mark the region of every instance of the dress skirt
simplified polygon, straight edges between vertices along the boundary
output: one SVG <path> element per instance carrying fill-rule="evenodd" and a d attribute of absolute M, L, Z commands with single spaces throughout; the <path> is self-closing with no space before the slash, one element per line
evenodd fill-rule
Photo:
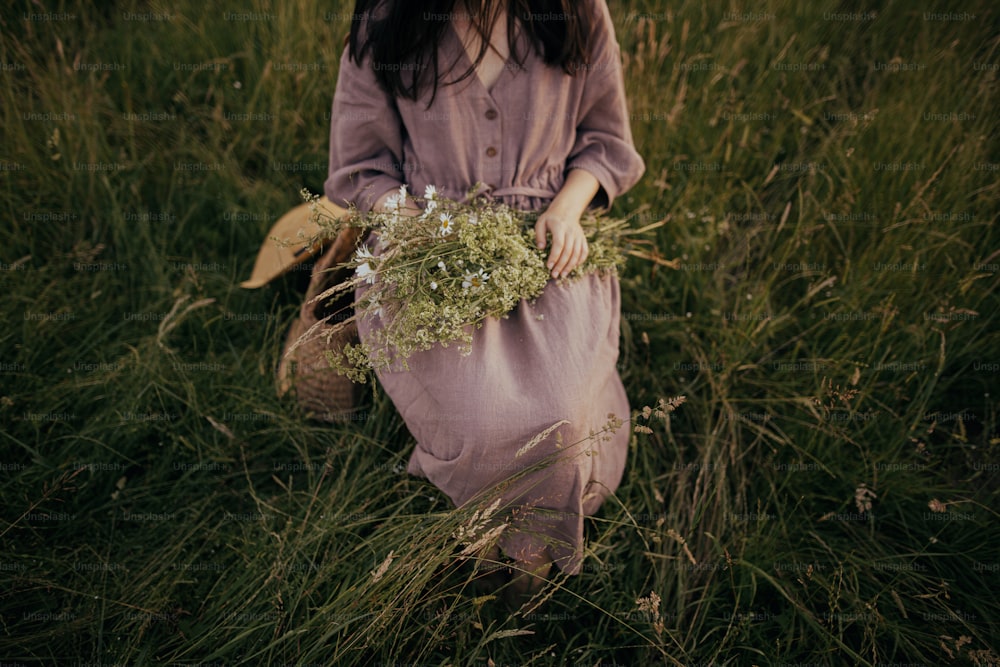
<path fill-rule="evenodd" d="M 616 490 L 622 478 L 630 438 L 629 405 L 616 365 L 619 353 L 620 289 L 616 275 L 592 273 L 561 285 L 550 279 L 542 295 L 533 302 L 523 300 L 503 319 L 488 318 L 474 333 L 471 354 L 463 356 L 456 346 L 437 346 L 409 357 L 409 369 L 377 370 L 377 376 L 417 442 L 408 464 L 408 473 L 427 478 L 458 506 L 485 492 L 487 503 L 500 494 L 503 509 L 494 518 L 512 520 L 497 542 L 507 556 L 521 560 L 539 556 L 544 549 L 565 574 L 578 574 L 583 560 L 583 516 L 595 514 L 604 499 Z M 374 315 L 358 318 L 360 340 L 367 341 L 381 320 Z M 567 421 L 525 452 L 532 438 L 563 419 Z M 615 431 L 592 437 L 607 426 L 611 415 L 622 422 Z"/>

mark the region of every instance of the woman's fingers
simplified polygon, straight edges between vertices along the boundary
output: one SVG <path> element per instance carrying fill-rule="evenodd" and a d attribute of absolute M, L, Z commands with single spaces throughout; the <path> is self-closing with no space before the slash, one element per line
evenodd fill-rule
<path fill-rule="evenodd" d="M 535 235 L 537 248 L 540 250 L 544 249 L 546 244 L 546 225 L 544 217 L 538 220 L 535 225 Z"/>
<path fill-rule="evenodd" d="M 584 262 L 589 253 L 588 244 L 579 223 L 572 223 L 543 217 L 535 225 L 536 242 L 540 249 L 545 248 L 546 234 L 551 235 L 551 246 L 547 262 L 547 267 L 550 271 L 553 278 L 565 277 L 574 269 Z"/>
<path fill-rule="evenodd" d="M 586 241 L 582 233 L 572 233 L 569 238 L 565 239 L 559 255 L 554 254 L 550 258 L 551 271 L 553 277 L 558 278 L 566 277 L 570 272 L 582 263 L 586 249 Z"/>
<path fill-rule="evenodd" d="M 574 242 L 570 240 L 561 245 L 559 254 L 554 256 L 550 256 L 549 264 L 552 276 L 556 278 L 562 277 L 564 271 L 571 260 L 574 250 Z M 555 248 L 553 245 L 553 252 Z"/>
<path fill-rule="evenodd" d="M 565 232 L 559 228 L 552 230 L 552 244 L 547 264 L 554 278 L 558 276 L 565 252 L 566 246 Z"/>

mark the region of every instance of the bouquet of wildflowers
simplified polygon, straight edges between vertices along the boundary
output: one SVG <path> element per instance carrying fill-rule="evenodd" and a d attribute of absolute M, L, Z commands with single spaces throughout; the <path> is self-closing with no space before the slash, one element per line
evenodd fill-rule
<path fill-rule="evenodd" d="M 428 186 L 422 198 L 409 197 L 423 208 L 403 208 L 408 196 L 405 185 L 387 201 L 385 212 L 361 213 L 352 207 L 346 217 L 338 219 L 324 213 L 316 195 L 302 194 L 314 204 L 313 218 L 323 229 L 335 234 L 346 225 L 357 228 L 360 240 L 374 233 L 343 266 L 353 269 L 353 277 L 318 295 L 316 299 L 328 299 L 360 287 L 351 317 L 331 316 L 335 323 L 321 322 L 305 333 L 302 340 L 322 334 L 331 335 L 361 318 L 378 318 L 380 324 L 366 343 L 351 344 L 325 353 L 333 369 L 363 383 L 371 371 L 399 364 L 406 369 L 409 355 L 439 345 L 457 345 L 461 353 L 470 353 L 474 330 L 488 317 L 503 318 L 523 299 L 533 300 L 541 295 L 550 277 L 545 260 L 547 251 L 536 248 L 533 228 L 536 216 L 481 197 L 464 204 L 439 196 L 433 186 Z M 623 237 L 659 226 L 662 222 L 637 230 L 627 229 L 627 221 L 588 215 L 581 221 L 589 242 L 589 258 L 563 280 L 571 280 L 594 271 L 616 271 L 624 262 Z M 630 251 L 643 257 L 650 254 Z"/>

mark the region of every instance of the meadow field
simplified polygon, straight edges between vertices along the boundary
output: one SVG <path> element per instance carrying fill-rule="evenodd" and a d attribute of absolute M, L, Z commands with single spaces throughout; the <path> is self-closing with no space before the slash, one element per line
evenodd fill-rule
<path fill-rule="evenodd" d="M 664 219 L 656 243 L 675 269 L 632 259 L 622 272 L 622 373 L 636 424 L 623 484 L 587 526 L 587 555 L 581 576 L 555 575 L 536 601 L 513 612 L 474 586 L 456 534 L 481 506 L 454 507 L 432 484 L 403 472 L 414 441 L 383 391 L 369 385 L 357 418 L 321 423 L 275 393 L 274 369 L 308 275 L 298 271 L 259 291 L 239 288 L 271 223 L 326 178 L 331 99 L 353 4 L 342 0 L 150 1 L 15 0 L 0 9 L 0 345 L 0 665 L 608 665 L 645 666 L 1000 665 L 1000 326 L 1000 11 L 990 2 L 791 2 L 610 1 L 623 57 L 634 136 L 648 172 L 612 211 L 639 226 Z M 681 395 L 684 402 L 660 416 L 642 410 Z"/>

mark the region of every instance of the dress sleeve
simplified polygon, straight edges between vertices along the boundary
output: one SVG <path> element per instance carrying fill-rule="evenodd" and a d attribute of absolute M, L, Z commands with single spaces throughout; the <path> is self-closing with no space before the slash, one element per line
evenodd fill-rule
<path fill-rule="evenodd" d="M 329 170 L 324 189 L 327 197 L 336 204 L 344 206 L 354 203 L 361 212 L 368 212 L 380 196 L 404 183 L 403 150 L 403 124 L 394 99 L 380 87 L 376 79 L 369 55 L 359 64 L 350 59 L 346 47 L 341 60 L 332 106 L 331 121 Z"/>
<path fill-rule="evenodd" d="M 596 177 L 601 187 L 591 206 L 610 207 L 615 198 L 635 185 L 645 171 L 644 161 L 634 147 L 627 108 L 620 52 L 606 0 L 598 0 L 595 4 L 590 63 L 582 73 L 586 77 L 576 130 L 576 139 L 566 164 L 567 171 L 574 168 L 584 169 Z"/>

